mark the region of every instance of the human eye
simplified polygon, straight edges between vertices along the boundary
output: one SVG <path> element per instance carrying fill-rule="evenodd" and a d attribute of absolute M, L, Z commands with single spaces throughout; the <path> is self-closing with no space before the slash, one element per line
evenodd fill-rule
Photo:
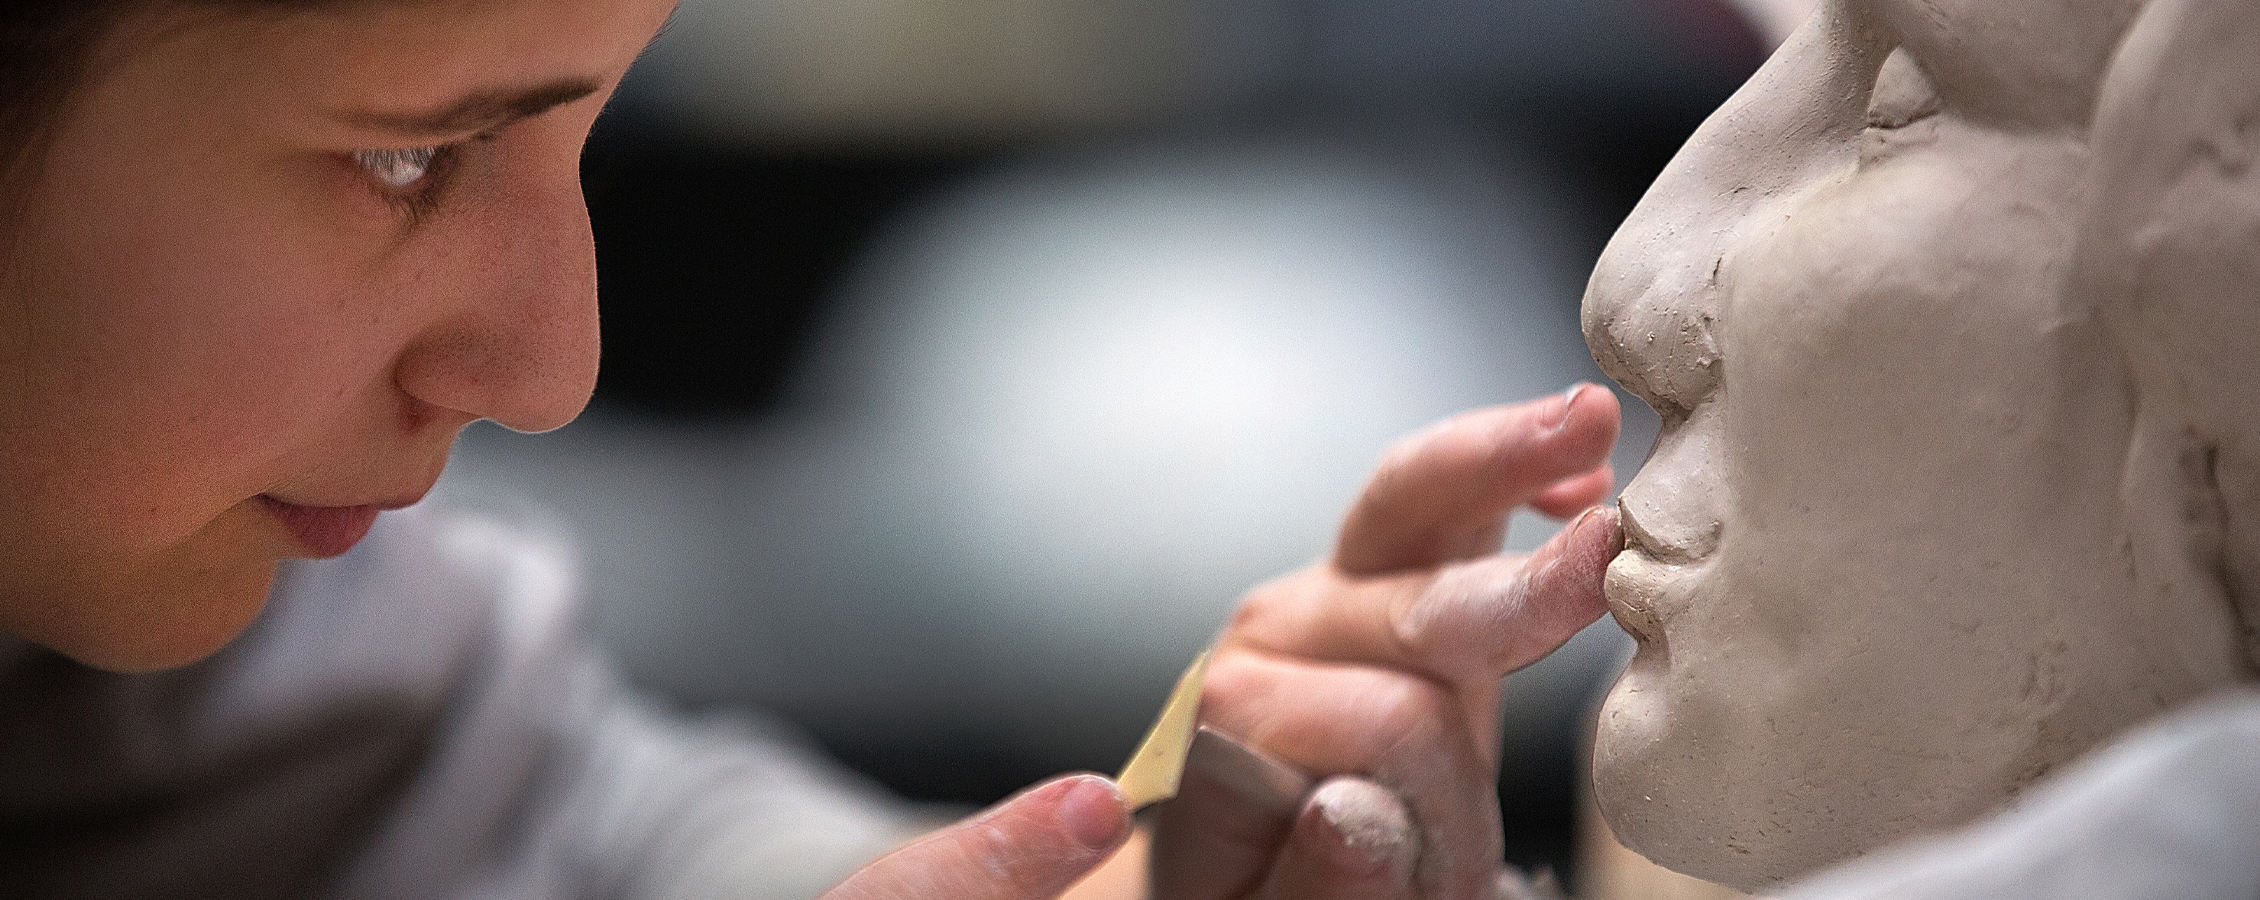
<path fill-rule="evenodd" d="M 424 147 L 353 150 L 347 155 L 365 177 L 372 191 L 404 217 L 413 222 L 433 212 L 438 206 L 460 149 L 460 144 L 442 144 Z"/>
<path fill-rule="evenodd" d="M 428 176 L 441 150 L 441 146 L 404 149 L 366 149 L 353 151 L 351 155 L 379 184 L 392 189 L 406 189 Z"/>

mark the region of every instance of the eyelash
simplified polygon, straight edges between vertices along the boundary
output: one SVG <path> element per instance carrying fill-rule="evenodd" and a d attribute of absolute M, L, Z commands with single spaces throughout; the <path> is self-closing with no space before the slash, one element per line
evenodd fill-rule
<path fill-rule="evenodd" d="M 349 156 L 367 178 L 375 192 L 411 225 L 436 212 L 466 141 L 425 147 L 398 149 L 365 149 L 352 151 Z M 474 141 L 488 140 L 492 135 L 482 134 L 470 139 Z"/>
<path fill-rule="evenodd" d="M 404 188 L 428 175 L 431 166 L 443 147 L 430 147 L 393 150 L 366 149 L 354 151 L 352 156 L 379 181 L 388 187 L 396 189 Z"/>

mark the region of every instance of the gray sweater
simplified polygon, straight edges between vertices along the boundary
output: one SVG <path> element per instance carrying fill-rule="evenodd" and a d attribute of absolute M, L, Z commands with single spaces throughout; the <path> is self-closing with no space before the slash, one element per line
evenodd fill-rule
<path fill-rule="evenodd" d="M 427 506 L 388 515 L 360 548 L 336 560 L 285 566 L 266 611 L 247 633 L 209 660 L 178 670 L 133 676 L 96 671 L 0 634 L 0 898 L 281 897 L 390 898 L 808 898 L 930 822 L 809 750 L 782 728 L 747 718 L 692 721 L 654 711 L 609 669 L 579 619 L 575 567 L 563 541 L 492 514 Z"/>

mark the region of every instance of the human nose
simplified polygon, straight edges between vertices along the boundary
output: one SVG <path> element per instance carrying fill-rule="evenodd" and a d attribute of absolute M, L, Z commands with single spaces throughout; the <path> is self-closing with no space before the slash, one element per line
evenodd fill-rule
<path fill-rule="evenodd" d="M 576 172 L 566 168 L 538 185 L 525 185 L 510 202 L 466 217 L 446 268 L 460 288 L 402 354 L 394 376 L 402 391 L 424 403 L 527 432 L 549 431 L 570 422 L 585 406 L 595 386 L 599 348 L 593 239 Z"/>

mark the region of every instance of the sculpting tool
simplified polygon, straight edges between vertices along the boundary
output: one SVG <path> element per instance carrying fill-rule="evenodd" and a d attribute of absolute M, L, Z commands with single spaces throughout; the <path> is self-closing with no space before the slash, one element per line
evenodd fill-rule
<path fill-rule="evenodd" d="M 1209 652 L 1203 651 L 1182 674 L 1151 729 L 1116 779 L 1133 810 L 1176 796 L 1186 770 L 1195 771 L 1259 809 L 1278 815 L 1292 815 L 1315 782 L 1307 774 L 1208 726 L 1196 725 Z"/>
<path fill-rule="evenodd" d="M 1189 751 L 1194 738 L 1198 710 L 1209 652 L 1204 650 L 1182 674 L 1155 722 L 1116 779 L 1130 807 L 1134 810 L 1176 796 Z"/>

